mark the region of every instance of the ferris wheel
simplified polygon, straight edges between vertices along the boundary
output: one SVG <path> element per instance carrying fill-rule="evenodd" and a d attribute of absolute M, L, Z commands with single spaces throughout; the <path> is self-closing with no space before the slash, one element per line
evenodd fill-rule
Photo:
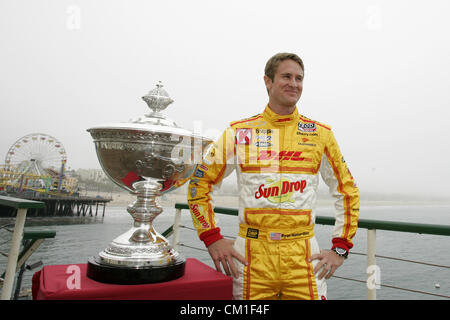
<path fill-rule="evenodd" d="M 66 152 L 62 143 L 55 138 L 46 134 L 38 133 L 32 133 L 17 140 L 9 149 L 5 159 L 6 169 L 12 171 L 37 175 L 48 175 L 49 171 L 57 172 L 64 170 L 64 166 L 67 160 Z"/>

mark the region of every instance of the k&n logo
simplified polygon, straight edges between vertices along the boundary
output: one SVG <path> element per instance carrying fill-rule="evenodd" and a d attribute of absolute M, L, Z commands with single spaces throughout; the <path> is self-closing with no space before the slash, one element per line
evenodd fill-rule
<path fill-rule="evenodd" d="M 240 129 L 236 129 L 236 144 L 247 145 L 248 145 L 251 143 L 252 137 L 252 129 L 244 128 L 238 128 Z"/>

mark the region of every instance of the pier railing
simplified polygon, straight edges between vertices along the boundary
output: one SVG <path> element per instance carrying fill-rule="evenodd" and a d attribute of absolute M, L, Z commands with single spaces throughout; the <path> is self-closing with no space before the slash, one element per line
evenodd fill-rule
<path fill-rule="evenodd" d="M 368 300 L 376 300 L 376 289 L 383 286 L 406 291 L 419 293 L 442 297 L 450 299 L 450 296 L 441 295 L 404 288 L 395 287 L 374 282 L 377 278 L 374 273 L 376 272 L 376 257 L 403 261 L 413 263 L 417 263 L 450 269 L 450 266 L 446 266 L 396 258 L 376 255 L 376 230 L 380 230 L 435 235 L 450 236 L 450 225 L 445 225 L 425 224 L 363 219 L 359 219 L 358 228 L 363 229 L 367 229 L 367 253 L 350 253 L 352 254 L 367 255 L 367 281 L 335 276 L 332 277 L 348 280 L 366 283 L 368 288 Z M 162 235 L 167 236 L 173 234 L 173 238 L 172 242 L 175 249 L 180 245 L 179 238 L 181 223 L 181 210 L 185 209 L 189 210 L 189 205 L 182 203 L 176 203 L 175 206 L 176 211 L 174 225 L 168 228 Z M 238 215 L 238 210 L 233 208 L 221 207 L 215 207 L 213 212 L 221 214 L 236 216 Z M 334 226 L 335 222 L 335 218 L 326 216 L 316 216 L 315 223 L 318 224 Z"/>
<path fill-rule="evenodd" d="M 97 217 L 99 206 L 103 206 L 102 218 L 105 214 L 106 204 L 113 200 L 111 197 L 107 198 L 103 197 L 74 196 L 64 195 L 38 194 L 34 195 L 10 194 L 8 198 L 14 197 L 20 199 L 42 202 L 44 204 L 42 207 L 32 208 L 28 212 L 28 216 L 84 216 Z M 5 212 L 0 212 L 0 217 L 14 217 L 16 212 L 14 207 L 4 205 L 0 208 Z"/>
<path fill-rule="evenodd" d="M 8 255 L 8 259 L 3 286 L 1 297 L 1 300 L 10 300 L 14 283 L 14 279 L 18 262 L 20 246 L 24 235 L 24 228 L 27 212 L 28 209 L 37 208 L 43 208 L 45 204 L 42 202 L 4 196 L 0 196 L 0 204 L 9 207 L 17 209 L 17 212 L 14 229 L 11 242 L 11 247 Z"/>

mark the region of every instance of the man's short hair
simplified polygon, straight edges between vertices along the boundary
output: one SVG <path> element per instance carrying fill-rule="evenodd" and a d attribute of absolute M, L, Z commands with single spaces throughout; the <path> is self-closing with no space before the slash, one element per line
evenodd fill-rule
<path fill-rule="evenodd" d="M 301 67 L 304 72 L 304 65 L 302 59 L 295 54 L 293 53 L 278 53 L 269 59 L 266 64 L 265 71 L 265 75 L 271 79 L 273 82 L 274 80 L 274 76 L 277 70 L 280 63 L 285 60 L 289 59 L 294 61 L 298 63 Z"/>

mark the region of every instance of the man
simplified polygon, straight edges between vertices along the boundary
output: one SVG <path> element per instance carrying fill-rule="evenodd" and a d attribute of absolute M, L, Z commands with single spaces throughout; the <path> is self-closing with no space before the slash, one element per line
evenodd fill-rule
<path fill-rule="evenodd" d="M 359 212 L 359 192 L 345 163 L 330 127 L 298 114 L 296 104 L 302 94 L 304 71 L 303 62 L 296 54 L 279 53 L 267 62 L 264 79 L 270 100 L 263 113 L 240 121 L 232 122 L 222 136 L 209 150 L 202 163 L 197 168 L 189 184 L 188 200 L 193 220 L 200 238 L 205 243 L 218 271 L 223 268 L 227 275 L 233 275 L 233 294 L 235 299 L 326 299 L 326 279 L 330 278 L 347 256 L 353 245 L 352 239 L 356 232 Z M 236 168 L 239 193 L 239 234 L 235 241 L 224 239 L 215 223 L 211 195 L 214 186 L 218 184 Z M 333 232 L 331 250 L 320 250 L 314 235 L 315 205 L 320 172 L 331 193 L 336 199 L 336 221 Z"/>

